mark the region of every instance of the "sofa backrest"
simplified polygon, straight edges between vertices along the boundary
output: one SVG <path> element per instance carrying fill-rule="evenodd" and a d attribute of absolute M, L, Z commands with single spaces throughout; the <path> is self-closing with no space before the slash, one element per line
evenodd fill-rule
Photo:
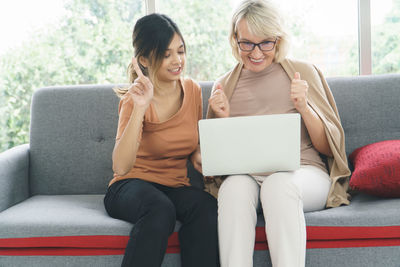
<path fill-rule="evenodd" d="M 334 96 L 345 133 L 346 147 L 347 156 L 357 148 L 375 142 L 394 139 L 400 139 L 400 74 L 385 74 L 381 75 L 327 78 L 327 80 Z"/>
<path fill-rule="evenodd" d="M 113 174 L 111 154 L 113 149 L 118 119 L 118 104 L 119 100 L 113 92 L 111 85 L 81 85 L 77 86 L 57 87 L 44 88 L 36 90 L 32 98 L 30 136 L 30 195 L 41 194 L 71 194 L 104 193 Z"/>
<path fill-rule="evenodd" d="M 35 92 L 32 100 L 30 140 L 30 190 L 32 195 L 37 194 L 104 194 L 113 173 L 111 155 L 114 144 L 118 118 L 118 104 L 119 100 L 112 91 L 113 85 L 78 85 L 80 86 L 50 87 L 39 89 Z M 400 138 L 400 75 L 387 75 L 328 78 L 328 82 L 334 94 L 346 135 L 346 150 L 348 154 L 356 148 L 377 141 Z M 200 82 L 203 92 L 203 117 L 206 113 L 208 100 L 213 82 Z"/>

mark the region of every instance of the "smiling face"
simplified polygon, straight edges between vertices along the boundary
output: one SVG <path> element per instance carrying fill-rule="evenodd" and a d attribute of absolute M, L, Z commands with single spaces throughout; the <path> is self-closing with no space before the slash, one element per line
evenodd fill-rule
<path fill-rule="evenodd" d="M 238 52 L 241 59 L 244 65 L 244 68 L 254 72 L 259 72 L 271 65 L 274 60 L 276 48 L 276 44 L 273 49 L 269 51 L 261 51 L 257 45 L 251 52 L 242 51 L 238 46 Z M 250 31 L 246 19 L 241 19 L 237 26 L 237 42 L 244 42 L 259 43 L 267 41 L 275 41 L 275 37 L 266 38 L 254 35 Z"/>
<path fill-rule="evenodd" d="M 175 81 L 179 79 L 184 67 L 185 63 L 185 49 L 183 41 L 177 33 L 175 33 L 166 51 L 160 67 L 157 73 L 157 77 L 159 81 L 166 82 Z"/>

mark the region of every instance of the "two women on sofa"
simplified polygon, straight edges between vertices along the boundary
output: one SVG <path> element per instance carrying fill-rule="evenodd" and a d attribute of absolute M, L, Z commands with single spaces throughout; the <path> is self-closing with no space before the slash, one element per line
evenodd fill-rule
<path fill-rule="evenodd" d="M 197 121 L 202 118 L 201 88 L 194 80 L 181 78 L 185 62 L 185 42 L 176 24 L 165 15 L 155 14 L 146 16 L 137 21 L 133 33 L 133 45 L 135 54 L 129 67 L 131 87 L 116 90 L 121 97 L 119 108 L 119 121 L 113 156 L 114 177 L 111 181 L 104 201 L 106 209 L 110 216 L 134 223 L 126 250 L 122 266 L 160 266 L 166 249 L 169 235 L 173 232 L 176 219 L 182 223 L 179 233 L 182 266 L 219 266 L 219 259 L 222 266 L 252 266 L 258 200 L 262 203 L 269 249 L 273 266 L 305 266 L 306 230 L 304 212 L 313 211 L 348 203 L 346 191 L 349 173 L 344 146 L 344 134 L 333 97 L 322 74 L 315 66 L 302 62 L 287 59 L 288 35 L 283 27 L 280 15 L 270 2 L 263 0 L 244 0 L 232 16 L 230 39 L 233 54 L 238 62 L 234 68 L 216 81 L 209 101 L 208 118 L 283 113 L 300 113 L 302 118 L 301 129 L 301 168 L 295 171 L 253 175 L 234 175 L 226 177 L 219 190 L 218 201 L 211 195 L 190 185 L 186 172 L 186 161 L 190 158 L 197 170 L 201 171 L 201 159 L 198 144 Z"/>

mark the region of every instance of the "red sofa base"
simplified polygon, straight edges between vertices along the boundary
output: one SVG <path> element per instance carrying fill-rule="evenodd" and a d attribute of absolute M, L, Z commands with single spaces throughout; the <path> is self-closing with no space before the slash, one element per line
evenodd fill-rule
<path fill-rule="evenodd" d="M 98 235 L 100 236 L 68 236 L 46 237 L 10 238 L 0 239 L 0 255 L 7 256 L 84 256 L 107 255 L 123 255 L 129 236 Z M 400 226 L 364 227 L 337 227 L 315 226 L 307 226 L 307 249 L 326 248 L 367 247 L 400 246 Z M 256 235 L 255 250 L 267 250 L 268 248 L 264 227 L 256 227 Z M 178 235 L 176 232 L 171 235 L 166 253 L 180 253 Z"/>

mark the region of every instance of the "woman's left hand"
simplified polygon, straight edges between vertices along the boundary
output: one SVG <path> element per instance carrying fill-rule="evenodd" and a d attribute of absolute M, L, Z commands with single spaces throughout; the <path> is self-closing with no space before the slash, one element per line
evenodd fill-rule
<path fill-rule="evenodd" d="M 307 81 L 303 80 L 301 80 L 300 74 L 301 73 L 297 72 L 294 74 L 294 78 L 291 83 L 291 99 L 295 107 L 300 114 L 307 110 L 308 102 L 307 98 L 308 90 L 308 85 Z"/>

